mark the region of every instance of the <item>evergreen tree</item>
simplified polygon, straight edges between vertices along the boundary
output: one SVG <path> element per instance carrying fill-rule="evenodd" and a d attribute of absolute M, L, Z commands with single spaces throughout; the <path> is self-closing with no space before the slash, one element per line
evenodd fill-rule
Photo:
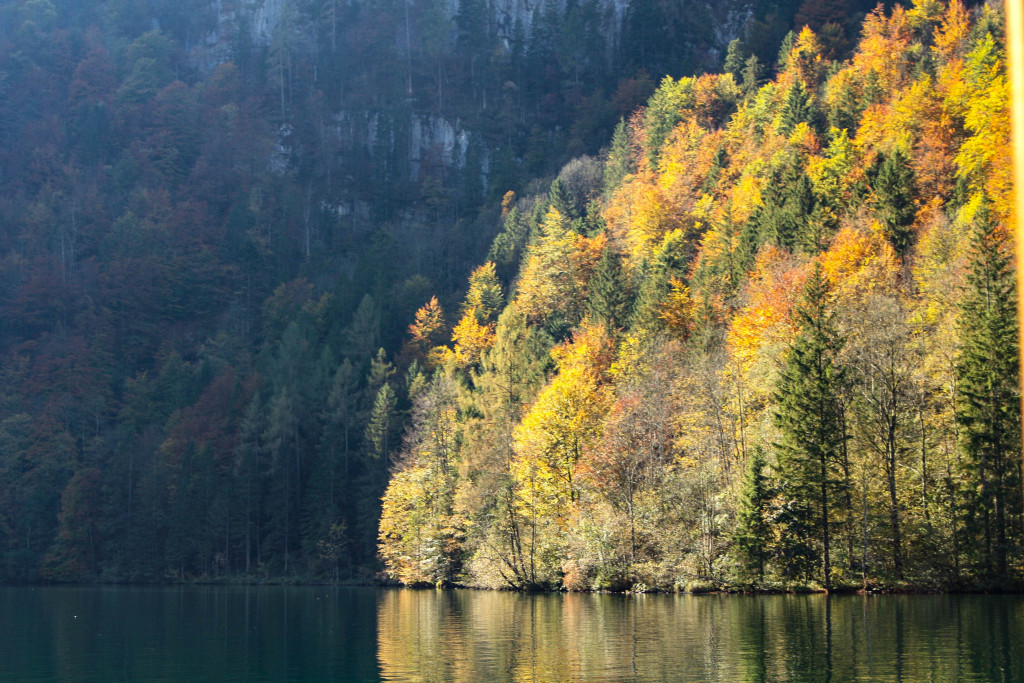
<path fill-rule="evenodd" d="M 271 487 L 275 491 L 277 500 L 271 508 L 272 515 L 268 522 L 268 542 L 272 545 L 277 545 L 281 552 L 284 574 L 289 573 L 292 541 L 291 531 L 295 522 L 293 489 L 297 488 L 297 471 L 299 460 L 298 435 L 299 426 L 295 415 L 293 398 L 286 386 L 273 399 L 270 404 L 266 430 L 263 439 L 272 458 L 270 472 L 272 479 Z"/>
<path fill-rule="evenodd" d="M 769 559 L 770 536 L 771 530 L 766 517 L 771 496 L 770 483 L 764 472 L 767 464 L 763 451 L 760 447 L 756 447 L 751 455 L 740 495 L 740 504 L 734 538 L 739 555 L 747 571 L 756 576 L 758 581 L 764 580 L 765 562 Z"/>
<path fill-rule="evenodd" d="M 384 383 L 377 392 L 366 433 L 366 437 L 372 446 L 372 456 L 381 462 L 385 473 L 388 469 L 390 464 L 390 455 L 392 446 L 391 435 L 397 402 L 397 396 L 389 383 Z"/>
<path fill-rule="evenodd" d="M 751 55 L 746 61 L 740 75 L 739 81 L 744 95 L 748 97 L 755 93 L 762 83 L 764 72 L 764 67 L 759 61 L 756 55 Z"/>
<path fill-rule="evenodd" d="M 620 257 L 614 250 L 606 248 L 596 268 L 589 287 L 589 312 L 592 317 L 605 323 L 612 329 L 624 326 L 628 322 L 631 306 L 631 300 L 627 279 L 623 270 Z"/>
<path fill-rule="evenodd" d="M 604 194 L 609 197 L 619 186 L 627 175 L 635 171 L 633 156 L 630 149 L 628 128 L 624 119 L 620 119 L 614 131 L 604 170 Z"/>
<path fill-rule="evenodd" d="M 780 72 L 785 70 L 788 65 L 790 54 L 796 42 L 797 37 L 794 31 L 790 30 L 784 37 L 780 45 L 777 60 L 777 70 Z"/>
<path fill-rule="evenodd" d="M 844 480 L 840 473 L 844 435 L 841 396 L 845 373 L 838 361 L 838 355 L 843 343 L 836 326 L 834 313 L 830 308 L 830 293 L 820 265 L 816 264 L 805 286 L 803 297 L 797 312 L 799 331 L 789 351 L 777 388 L 775 422 L 782 436 L 778 449 L 780 486 L 784 508 L 782 536 L 790 551 L 782 554 L 790 574 L 803 573 L 807 575 L 814 564 L 821 562 L 823 586 L 831 590 L 831 511 L 841 497 Z"/>
<path fill-rule="evenodd" d="M 571 220 L 579 218 L 578 212 L 575 209 L 575 205 L 563 180 L 559 177 L 554 180 L 551 185 L 548 198 L 549 205 L 556 209 L 566 218 Z"/>
<path fill-rule="evenodd" d="M 723 72 L 732 74 L 737 82 L 742 82 L 745 65 L 751 55 L 747 49 L 745 44 L 738 38 L 731 40 L 728 46 L 723 66 Z"/>
<path fill-rule="evenodd" d="M 234 471 L 235 479 L 240 482 L 242 500 L 244 507 L 244 519 L 245 573 L 251 573 L 254 550 L 257 564 L 259 560 L 260 515 L 261 487 L 261 453 L 263 449 L 261 441 L 265 418 L 259 394 L 248 403 L 239 431 L 238 441 L 235 452 Z"/>
<path fill-rule="evenodd" d="M 781 134 L 790 135 L 799 123 L 806 123 L 813 124 L 815 113 L 813 101 L 811 95 L 807 90 L 802 81 L 797 80 L 789 89 L 779 115 L 778 129 Z"/>
<path fill-rule="evenodd" d="M 769 187 L 765 195 L 765 204 L 757 214 L 758 232 L 757 247 L 766 241 L 791 250 L 801 245 L 809 247 L 816 241 L 813 233 L 808 230 L 811 226 L 811 219 L 816 203 L 811 184 L 798 158 L 794 157 L 785 170 Z"/>
<path fill-rule="evenodd" d="M 963 428 L 961 447 L 967 463 L 964 507 L 968 531 L 976 538 L 977 563 L 981 572 L 999 578 L 1007 578 L 1011 560 L 1019 557 L 1021 533 L 1021 448 L 1017 305 L 1014 275 L 1010 260 L 1010 239 L 1005 228 L 990 221 L 984 208 L 973 237 L 972 261 L 960 314 L 960 325 L 963 345 L 957 365 L 959 395 L 957 417 Z"/>
<path fill-rule="evenodd" d="M 642 263 L 635 273 L 636 280 L 639 284 L 630 325 L 632 330 L 642 330 L 648 333 L 656 333 L 665 330 L 665 322 L 661 315 L 664 304 L 672 288 L 672 278 L 685 281 L 691 246 L 680 230 L 667 235 L 664 243 L 655 254 L 651 264 Z"/>
<path fill-rule="evenodd" d="M 906 255 L 910 248 L 913 235 L 910 229 L 915 217 L 916 209 L 913 199 L 913 171 L 910 166 L 908 156 L 898 148 L 881 160 L 873 185 L 876 198 L 878 215 L 885 229 L 887 238 L 901 257 Z"/>

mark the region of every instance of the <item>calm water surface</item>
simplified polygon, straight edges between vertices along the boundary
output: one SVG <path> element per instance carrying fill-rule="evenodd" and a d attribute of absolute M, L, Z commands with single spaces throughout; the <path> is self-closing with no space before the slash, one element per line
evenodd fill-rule
<path fill-rule="evenodd" d="M 230 681 L 573 681 L 1024 681 L 1024 596 L 698 596 L 536 595 L 467 591 L 421 591 L 302 587 L 58 587 L 50 588 L 0 587 L 0 680 L 34 681 L 201 680 Z"/>

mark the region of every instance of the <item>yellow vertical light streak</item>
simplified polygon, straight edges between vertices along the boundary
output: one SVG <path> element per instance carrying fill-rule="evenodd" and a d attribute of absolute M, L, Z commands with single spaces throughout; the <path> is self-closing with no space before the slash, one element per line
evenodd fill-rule
<path fill-rule="evenodd" d="M 1006 0 L 1007 42 L 1007 50 L 1011 83 L 1012 144 L 1013 149 L 1016 237 L 1016 264 L 1017 274 L 1019 330 L 1024 330 L 1024 180 L 1024 109 L 1024 0 Z M 1024 359 L 1024 343 L 1019 348 Z M 1024 386 L 1024 374 L 1022 374 L 1022 386 Z M 1020 366 L 1024 369 L 1024 361 Z"/>

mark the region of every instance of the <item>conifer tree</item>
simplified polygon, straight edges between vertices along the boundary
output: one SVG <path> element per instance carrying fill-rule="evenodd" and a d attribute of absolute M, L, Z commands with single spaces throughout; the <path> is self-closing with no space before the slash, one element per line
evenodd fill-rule
<path fill-rule="evenodd" d="M 728 46 L 723 66 L 723 72 L 732 74 L 737 82 L 743 81 L 743 74 L 744 66 L 750 55 L 745 44 L 738 38 L 731 40 Z"/>
<path fill-rule="evenodd" d="M 764 72 L 764 67 L 760 63 L 756 55 L 751 55 L 746 61 L 741 73 L 740 85 L 744 95 L 749 97 L 755 93 L 762 83 Z"/>
<path fill-rule="evenodd" d="M 565 217 L 571 220 L 579 217 L 575 209 L 574 203 L 571 198 L 563 180 L 561 178 L 557 178 L 551 183 L 548 200 L 550 205 L 561 213 Z"/>
<path fill-rule="evenodd" d="M 913 174 L 907 155 L 898 148 L 881 161 L 873 186 L 878 205 L 877 210 L 889 240 L 899 256 L 905 256 L 911 245 L 912 233 L 910 229 L 915 217 L 915 207 L 913 199 Z"/>
<path fill-rule="evenodd" d="M 790 135 L 799 123 L 812 123 L 815 114 L 811 96 L 802 82 L 798 80 L 789 88 L 779 116 L 778 130 L 782 135 Z"/>
<path fill-rule="evenodd" d="M 961 446 L 967 464 L 964 507 L 968 532 L 973 533 L 977 543 L 979 570 L 992 576 L 1005 579 L 1012 558 L 1018 554 L 1021 536 L 1021 450 L 1017 304 L 1013 270 L 1009 258 L 1009 237 L 1005 228 L 990 221 L 984 208 L 972 238 L 972 260 L 968 277 L 968 286 L 961 306 L 960 321 L 962 348 L 957 365 L 959 395 L 957 417 L 962 426 Z"/>
<path fill-rule="evenodd" d="M 589 311 L 591 316 L 605 323 L 612 329 L 625 326 L 628 322 L 631 308 L 628 282 L 622 269 L 621 258 L 615 251 L 606 248 L 595 270 L 589 289 Z"/>
<path fill-rule="evenodd" d="M 661 316 L 664 303 L 672 289 L 672 281 L 674 277 L 685 285 L 686 271 L 690 255 L 689 251 L 690 247 L 681 231 L 677 230 L 666 235 L 663 243 L 655 253 L 651 264 L 642 263 L 635 276 L 639 284 L 630 325 L 633 330 L 642 330 L 648 333 L 656 333 L 664 330 L 665 322 Z"/>
<path fill-rule="evenodd" d="M 802 301 L 797 311 L 799 331 L 791 347 L 777 388 L 775 422 L 782 436 L 778 448 L 780 486 L 783 502 L 783 558 L 791 576 L 798 573 L 809 574 L 813 565 L 820 561 L 824 588 L 831 589 L 831 511 L 841 497 L 844 480 L 840 472 L 844 434 L 841 394 L 845 373 L 837 358 L 843 343 L 836 326 L 834 313 L 830 307 L 830 293 L 820 265 L 816 264 L 805 286 Z"/>
<path fill-rule="evenodd" d="M 788 65 L 790 54 L 796 42 L 797 36 L 795 32 L 791 30 L 784 37 L 781 43 L 777 58 L 778 70 L 780 72 L 786 69 Z"/>
<path fill-rule="evenodd" d="M 766 460 L 762 449 L 758 447 L 753 450 L 741 490 L 736 532 L 734 537 L 739 555 L 747 571 L 755 575 L 758 581 L 763 580 L 766 561 L 769 557 L 770 535 L 771 530 L 765 516 L 771 496 L 771 486 L 765 474 Z"/>
<path fill-rule="evenodd" d="M 392 423 L 394 419 L 397 402 L 396 394 L 389 383 L 385 382 L 380 388 L 375 399 L 366 433 L 366 438 L 372 445 L 372 456 L 382 462 L 384 471 L 388 469 L 390 462 Z"/>
<path fill-rule="evenodd" d="M 757 217 L 759 237 L 757 244 L 768 242 L 793 250 L 799 245 L 810 247 L 814 241 L 812 232 L 808 230 L 815 207 L 815 200 L 811 184 L 798 159 L 794 158 L 790 164 L 766 194 L 765 206 L 758 212 Z"/>

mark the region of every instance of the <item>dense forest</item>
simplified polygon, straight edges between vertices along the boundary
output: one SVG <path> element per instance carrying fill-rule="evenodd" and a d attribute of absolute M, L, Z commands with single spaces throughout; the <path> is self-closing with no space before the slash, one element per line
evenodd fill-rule
<path fill-rule="evenodd" d="M 985 586 L 1014 584 L 1022 573 L 1018 398 L 1001 8 L 924 0 L 872 10 L 872 2 L 729 2 L 717 9 L 689 2 L 463 0 L 101 3 L 66 0 L 3 1 L 0 10 L 0 581 L 369 580 L 388 575 L 407 584 L 636 589 L 728 586 Z"/>
<path fill-rule="evenodd" d="M 808 27 L 783 41 L 776 77 L 763 82 L 757 59 L 733 43 L 723 73 L 663 80 L 645 106 L 618 125 L 605 159 L 568 163 L 542 199 L 506 197 L 504 226 L 486 263 L 473 272 L 461 307 L 447 313 L 433 300 L 418 312 L 410 333 L 419 368 L 434 368 L 429 383 L 410 383 L 411 423 L 395 456 L 381 520 L 380 549 L 389 574 L 408 584 L 469 584 L 526 588 L 707 590 L 719 588 L 947 588 L 1019 586 L 1024 573 L 1016 298 L 1012 264 L 1007 99 L 1001 9 L 923 0 L 867 15 L 853 56 L 842 60 Z M 456 321 L 448 344 L 444 321 Z"/>
<path fill-rule="evenodd" d="M 0 580 L 158 580 L 235 576 L 372 577 L 377 570 L 377 521 L 388 470 L 367 432 L 376 395 L 394 367 L 408 370 L 402 350 L 406 328 L 418 307 L 434 293 L 450 308 L 462 298 L 465 279 L 502 227 L 500 201 L 505 191 L 545 187 L 564 162 L 606 146 L 617 119 L 629 114 L 655 90 L 654 74 L 682 75 L 719 66 L 731 39 L 740 35 L 763 57 L 807 10 L 801 4 L 732 0 L 715 13 L 698 4 L 676 2 L 468 0 L 240 0 L 236 1 L 4 0 L 0 3 L 0 513 Z M 411 403 L 398 383 L 387 444 L 397 444 Z M 840 33 L 853 30 L 859 3 L 847 2 L 837 14 Z"/>

